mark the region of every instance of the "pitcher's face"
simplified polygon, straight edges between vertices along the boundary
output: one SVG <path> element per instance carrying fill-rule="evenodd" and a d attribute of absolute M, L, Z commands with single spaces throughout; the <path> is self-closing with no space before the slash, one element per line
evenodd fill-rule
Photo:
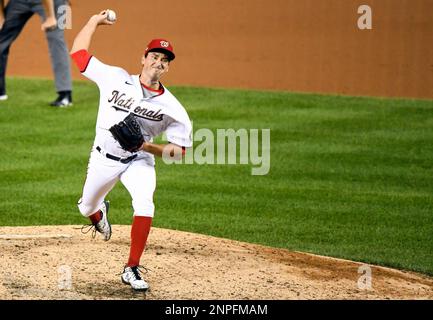
<path fill-rule="evenodd" d="M 149 52 L 146 58 L 143 54 L 142 60 L 143 70 L 145 74 L 149 76 L 150 79 L 155 80 L 159 80 L 164 74 L 168 72 L 170 62 L 168 57 L 166 54 L 158 52 Z"/>

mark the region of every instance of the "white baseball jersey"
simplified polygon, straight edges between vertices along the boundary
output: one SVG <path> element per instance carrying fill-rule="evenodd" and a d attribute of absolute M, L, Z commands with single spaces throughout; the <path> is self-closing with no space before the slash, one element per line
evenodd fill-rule
<path fill-rule="evenodd" d="M 109 128 L 123 120 L 130 113 L 136 114 L 145 141 L 152 142 L 154 138 L 165 131 L 169 142 L 184 147 L 192 147 L 191 135 L 192 127 L 188 114 L 178 100 L 162 85 L 162 93 L 158 94 L 143 87 L 140 82 L 139 75 L 131 75 L 122 68 L 107 65 L 92 56 L 82 74 L 97 84 L 100 92 L 99 108 L 96 126 L 95 146 L 99 146 L 104 152 L 123 158 L 130 157 L 132 153 L 125 151 L 113 137 Z M 149 165 L 154 165 L 154 155 L 140 150 L 136 159 L 144 158 Z"/>
<path fill-rule="evenodd" d="M 192 126 L 189 118 L 185 110 L 175 97 L 164 87 L 159 91 L 142 87 L 138 75 L 130 75 L 123 69 L 104 64 L 84 50 L 80 50 L 72 55 L 82 74 L 97 83 L 100 91 L 100 98 L 96 129 L 96 135 L 89 162 L 86 179 L 78 206 L 81 213 L 87 217 L 99 210 L 106 196 L 120 179 L 131 196 L 135 215 L 153 217 L 154 213 L 153 195 L 156 185 L 156 179 L 153 155 L 144 151 L 137 152 L 137 157 L 127 163 L 123 163 L 106 156 L 108 154 L 121 158 L 130 158 L 133 154 L 122 149 L 109 130 L 113 125 L 118 123 L 131 113 L 136 115 L 145 140 L 150 142 L 155 137 L 165 131 L 169 142 L 185 147 L 192 147 L 191 134 Z"/>

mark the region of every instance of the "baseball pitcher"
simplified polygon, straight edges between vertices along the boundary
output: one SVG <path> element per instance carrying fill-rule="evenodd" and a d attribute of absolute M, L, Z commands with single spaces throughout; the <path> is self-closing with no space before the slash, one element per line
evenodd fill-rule
<path fill-rule="evenodd" d="M 131 196 L 133 209 L 133 221 L 131 229 L 131 243 L 129 257 L 120 279 L 136 290 L 146 290 L 150 287 L 139 272 L 140 259 L 145 247 L 154 214 L 153 194 L 156 184 L 154 155 L 161 156 L 165 154 L 176 155 L 185 155 L 185 147 L 192 147 L 191 134 L 192 126 L 187 113 L 179 102 L 160 81 L 161 77 L 168 72 L 171 63 L 175 58 L 173 47 L 169 41 L 162 39 L 151 40 L 141 58 L 141 74 L 131 75 L 122 68 L 105 64 L 89 53 L 89 48 L 93 35 L 100 25 L 113 25 L 114 21 L 108 18 L 108 9 L 92 16 L 75 38 L 70 55 L 83 75 L 96 83 L 100 91 L 99 107 L 96 125 L 96 134 L 89 161 L 87 175 L 78 207 L 83 216 L 90 218 L 94 237 L 97 231 L 102 234 L 104 240 L 108 241 L 111 236 L 111 226 L 108 220 L 109 203 L 105 198 L 119 180 L 123 183 Z M 152 138 L 165 131 L 169 144 L 154 144 Z"/>

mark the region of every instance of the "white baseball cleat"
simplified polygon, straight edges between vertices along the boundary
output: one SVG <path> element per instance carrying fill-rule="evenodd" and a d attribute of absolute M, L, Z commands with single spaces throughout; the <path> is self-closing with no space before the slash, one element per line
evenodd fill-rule
<path fill-rule="evenodd" d="M 143 280 L 139 272 L 141 271 L 138 266 L 134 266 L 132 267 L 125 267 L 123 272 L 121 276 L 121 279 L 124 284 L 129 284 L 135 290 L 142 291 L 146 291 L 150 288 L 147 282 Z"/>
<path fill-rule="evenodd" d="M 95 225 L 95 229 L 103 235 L 105 241 L 108 241 L 111 237 L 112 232 L 111 228 L 111 224 L 109 223 L 107 213 L 108 215 L 109 207 L 109 201 L 104 201 L 101 208 L 100 207 L 101 215 L 101 220 Z"/>
<path fill-rule="evenodd" d="M 8 96 L 6 95 L 0 95 L 0 101 L 4 101 L 8 99 Z"/>
<path fill-rule="evenodd" d="M 104 200 L 101 207 L 99 211 L 101 212 L 101 219 L 98 223 L 94 224 L 92 223 L 88 225 L 84 225 L 81 227 L 81 231 L 83 234 L 87 234 L 88 232 L 92 231 L 92 238 L 96 238 L 96 233 L 98 232 L 102 234 L 105 241 L 108 241 L 111 237 L 112 232 L 111 227 L 111 226 L 108 220 L 109 202 Z"/>

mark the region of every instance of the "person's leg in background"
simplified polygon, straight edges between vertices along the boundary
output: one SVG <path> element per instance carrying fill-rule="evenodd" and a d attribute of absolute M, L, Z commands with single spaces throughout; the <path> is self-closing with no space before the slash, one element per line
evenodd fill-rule
<path fill-rule="evenodd" d="M 46 36 L 50 54 L 51 63 L 55 80 L 55 85 L 58 95 L 57 99 L 50 103 L 51 106 L 60 107 L 67 107 L 72 105 L 72 85 L 69 53 L 64 36 L 64 31 L 61 26 L 58 25 L 55 29 L 46 31 Z M 67 5 L 67 0 L 54 0 L 54 9 L 58 24 L 61 19 L 60 15 L 65 13 L 65 10 L 59 10 L 59 6 Z M 33 10 L 40 15 L 43 20 L 45 19 L 45 12 L 41 2 L 41 4 L 34 5 Z"/>
<path fill-rule="evenodd" d="M 6 100 L 8 97 L 6 94 L 6 73 L 9 51 L 12 44 L 19 35 L 24 26 L 33 14 L 27 1 L 19 0 L 12 0 L 14 1 L 9 1 L 5 8 L 5 22 L 2 29 L 0 31 L 0 101 Z"/>

